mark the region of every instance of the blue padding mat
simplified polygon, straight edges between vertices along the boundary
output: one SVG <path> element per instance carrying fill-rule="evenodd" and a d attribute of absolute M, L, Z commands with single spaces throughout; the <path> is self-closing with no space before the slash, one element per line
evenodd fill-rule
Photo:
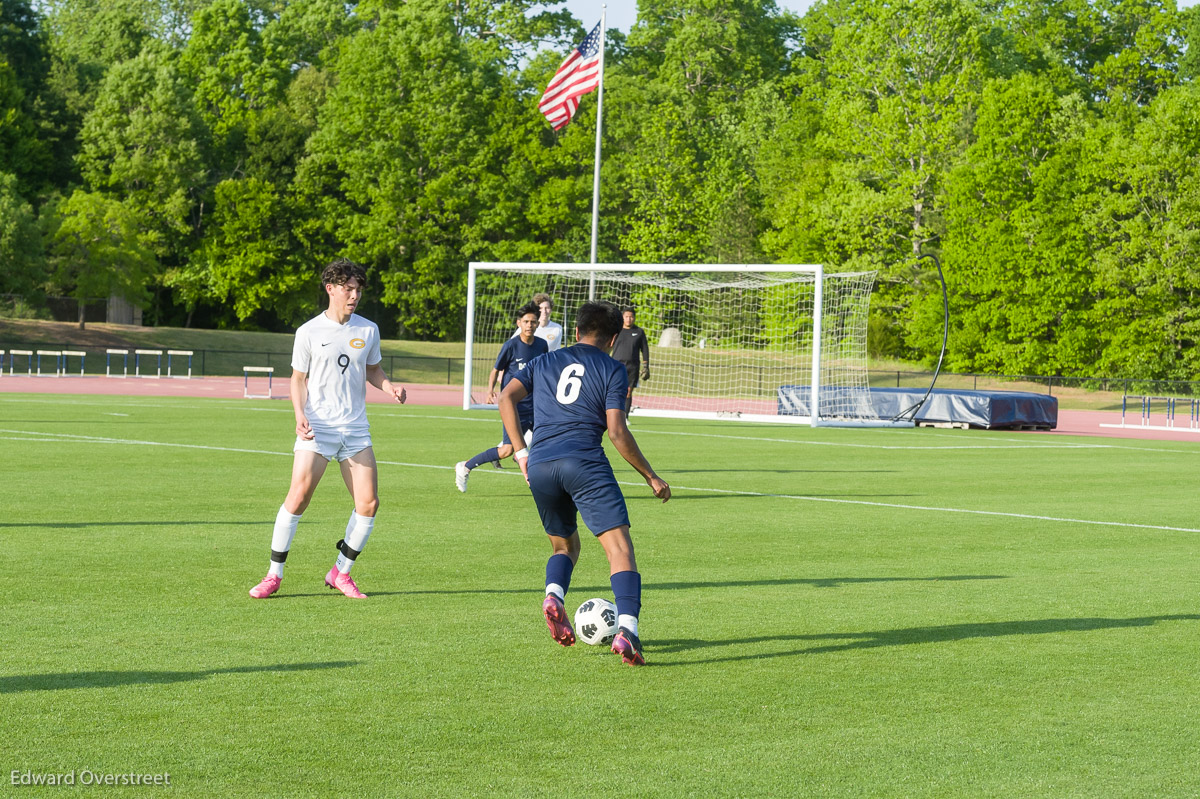
<path fill-rule="evenodd" d="M 935 389 L 916 414 L 915 421 L 923 422 L 967 424 L 973 427 L 988 429 L 1031 428 L 1053 429 L 1057 426 L 1058 402 L 1056 397 L 1032 392 Z M 871 404 L 876 415 L 885 419 L 893 417 L 922 400 L 925 389 L 897 388 L 871 388 Z M 809 391 L 807 386 L 781 386 L 778 393 L 777 412 L 782 415 L 808 415 Z"/>

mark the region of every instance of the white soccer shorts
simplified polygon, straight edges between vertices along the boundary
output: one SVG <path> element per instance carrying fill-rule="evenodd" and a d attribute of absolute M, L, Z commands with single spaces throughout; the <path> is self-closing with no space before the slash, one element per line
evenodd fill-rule
<path fill-rule="evenodd" d="M 343 461 L 372 446 L 372 442 L 369 430 L 348 430 L 319 428 L 313 427 L 314 438 L 310 440 L 297 437 L 293 451 L 309 451 L 316 452 L 327 460 Z"/>

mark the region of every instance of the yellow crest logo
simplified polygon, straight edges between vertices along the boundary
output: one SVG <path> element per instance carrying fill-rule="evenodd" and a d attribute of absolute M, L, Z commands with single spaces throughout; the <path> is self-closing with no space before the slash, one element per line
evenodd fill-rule
<path fill-rule="evenodd" d="M 350 341 L 349 344 L 352 347 L 356 349 L 361 349 L 366 346 L 366 342 L 361 339 L 355 338 Z"/>

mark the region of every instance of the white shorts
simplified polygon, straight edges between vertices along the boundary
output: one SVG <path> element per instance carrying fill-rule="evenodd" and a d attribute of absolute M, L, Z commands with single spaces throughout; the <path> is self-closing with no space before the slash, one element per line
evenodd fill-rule
<path fill-rule="evenodd" d="M 372 446 L 372 442 L 369 429 L 350 430 L 333 428 L 319 428 L 313 427 L 314 438 L 309 441 L 298 436 L 292 450 L 316 452 L 327 460 L 343 461 Z"/>

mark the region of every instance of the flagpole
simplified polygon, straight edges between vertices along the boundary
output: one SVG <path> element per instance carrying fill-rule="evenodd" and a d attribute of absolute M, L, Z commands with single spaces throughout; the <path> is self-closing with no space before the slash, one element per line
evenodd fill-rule
<path fill-rule="evenodd" d="M 597 264 L 598 228 L 601 154 L 601 144 L 603 101 L 603 86 L 606 28 L 605 29 L 606 5 L 602 5 L 600 49 L 600 68 L 595 150 L 592 216 L 592 231 L 590 263 Z M 589 298 L 594 300 L 594 285 L 595 277 L 593 272 L 589 287 Z"/>

